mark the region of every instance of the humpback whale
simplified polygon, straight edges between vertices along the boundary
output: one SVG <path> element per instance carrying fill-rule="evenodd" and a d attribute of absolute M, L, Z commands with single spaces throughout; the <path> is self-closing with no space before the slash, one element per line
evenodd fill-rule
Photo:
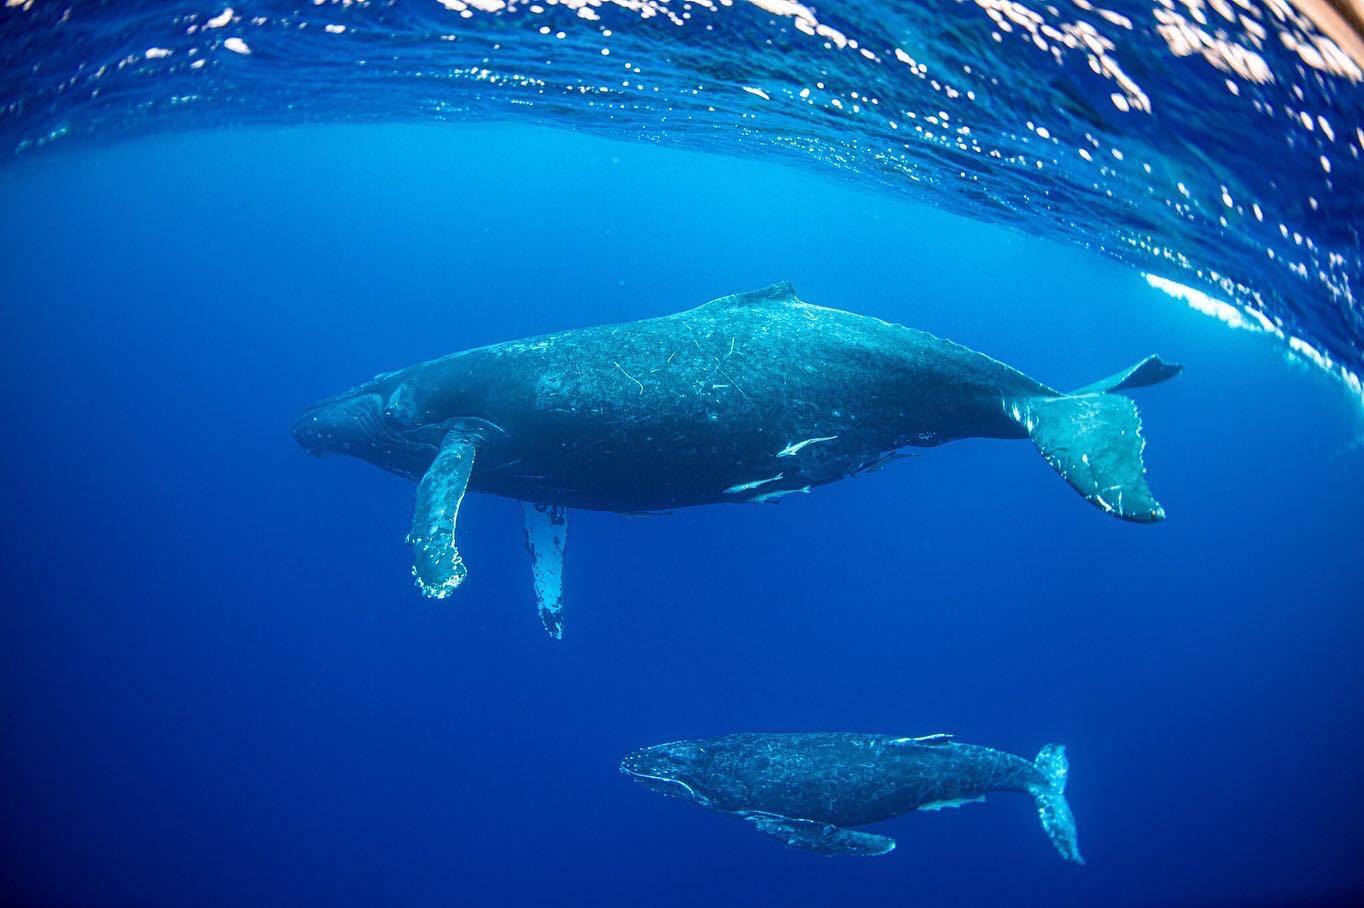
<path fill-rule="evenodd" d="M 1134 402 L 1117 392 L 1165 381 L 1181 370 L 1152 355 L 1116 375 L 1067 393 L 1055 390 L 988 356 L 925 332 L 802 301 L 788 282 L 730 296 L 670 316 L 568 331 L 468 350 L 389 373 L 307 408 L 293 423 L 293 436 L 311 454 L 348 454 L 419 482 L 409 541 L 414 548 L 413 574 L 423 594 L 443 599 L 467 576 L 455 539 L 458 511 L 468 490 L 522 501 L 540 615 L 550 636 L 562 635 L 562 564 L 567 534 L 566 507 L 636 513 L 715 503 L 771 501 L 877 467 L 904 447 L 934 446 L 965 437 L 1029 439 L 1050 465 L 1086 500 L 1115 517 L 1141 523 L 1165 517 L 1143 478 L 1141 423 Z"/>
<path fill-rule="evenodd" d="M 936 810 L 981 800 L 996 791 L 1024 792 L 1034 798 L 1043 828 L 1064 860 L 1082 865 L 1074 822 L 1064 794 L 1068 765 L 1063 745 L 1047 744 L 1033 761 L 987 747 L 956 743 L 946 734 L 911 737 L 848 733 L 744 733 L 709 739 L 672 742 L 635 751 L 624 758 L 620 771 L 656 792 L 739 817 L 786 844 L 828 855 L 883 855 L 896 847 L 893 838 L 849 828 L 885 820 L 916 810 Z"/>

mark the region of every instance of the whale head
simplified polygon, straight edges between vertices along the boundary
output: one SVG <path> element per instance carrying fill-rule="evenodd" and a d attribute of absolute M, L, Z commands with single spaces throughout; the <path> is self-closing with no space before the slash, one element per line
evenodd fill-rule
<path fill-rule="evenodd" d="M 711 757 L 702 744 L 692 741 L 680 741 L 653 746 L 632 752 L 623 759 L 620 765 L 621 772 L 654 792 L 708 806 L 711 800 L 703 791 L 703 784 Z"/>
<path fill-rule="evenodd" d="M 394 418 L 386 408 L 386 398 L 374 381 L 342 394 L 323 400 L 309 407 L 293 421 L 291 431 L 299 445 L 312 455 L 343 454 L 359 458 L 394 473 L 413 479 L 420 478 L 436 456 L 443 433 L 441 426 L 410 425 Z"/>

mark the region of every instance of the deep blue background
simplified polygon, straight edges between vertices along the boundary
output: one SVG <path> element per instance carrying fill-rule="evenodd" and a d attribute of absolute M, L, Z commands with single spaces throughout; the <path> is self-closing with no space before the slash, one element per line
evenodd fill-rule
<path fill-rule="evenodd" d="M 1279 346 L 1197 315 L 1096 256 L 849 190 L 783 168 L 521 129 L 369 128 L 187 135 L 45 160 L 0 174 L 0 241 L 3 595 L 0 611 L 0 866 L 3 900 L 61 904 L 1101 905 L 1269 904 L 1362 892 L 1360 754 L 1364 749 L 1358 509 L 1364 495 L 1359 409 L 1323 374 L 1285 362 Z M 1080 386 L 1155 351 L 1188 367 L 1178 381 L 1140 392 L 1150 481 L 1171 516 L 1161 526 L 1124 525 L 1083 504 L 1025 443 L 962 441 L 775 506 L 718 506 L 653 518 L 571 513 L 566 639 L 552 643 L 539 628 L 515 504 L 471 496 L 460 519 L 469 582 L 446 603 L 421 600 L 407 575 L 412 485 L 357 461 L 309 459 L 287 433 L 298 409 L 382 371 L 474 345 L 575 326 L 662 314 L 785 278 L 807 299 L 922 327 L 986 351 L 1057 387 Z M 827 859 L 783 847 L 738 822 L 651 794 L 616 773 L 623 752 L 663 740 L 747 730 L 935 731 L 1029 755 L 1050 740 L 1070 747 L 1070 797 L 1088 867 L 1061 863 L 1022 796 L 887 823 L 900 848 L 884 859 Z"/>

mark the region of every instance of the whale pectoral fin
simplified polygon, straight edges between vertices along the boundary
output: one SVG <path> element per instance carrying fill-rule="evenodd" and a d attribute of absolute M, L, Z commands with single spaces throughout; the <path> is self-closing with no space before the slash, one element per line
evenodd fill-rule
<path fill-rule="evenodd" d="M 434 461 L 421 479 L 417 490 L 415 511 L 408 541 L 414 548 L 413 574 L 423 594 L 436 599 L 445 598 L 464 581 L 467 571 L 455 543 L 455 532 L 459 509 L 466 491 L 475 456 L 477 439 L 464 433 L 451 432 L 444 440 Z"/>
<path fill-rule="evenodd" d="M 1119 518 L 1136 522 L 1152 522 L 1164 519 L 1165 513 L 1145 482 L 1142 454 L 1145 443 L 1141 433 L 1141 421 L 1134 402 L 1120 395 L 1107 393 L 1049 398 L 1038 397 L 1004 402 L 1005 411 L 1027 432 L 1037 449 L 1054 469 L 1090 503 Z"/>
<path fill-rule="evenodd" d="M 854 830 L 813 820 L 794 818 L 764 812 L 746 811 L 738 814 L 760 831 L 776 837 L 789 846 L 802 848 L 826 855 L 876 856 L 886 854 L 895 848 L 895 841 L 889 837 Z"/>
<path fill-rule="evenodd" d="M 538 602 L 540 618 L 548 634 L 556 640 L 562 637 L 563 563 L 567 532 L 566 510 L 563 506 L 540 504 L 522 501 L 526 546 L 531 555 L 534 585 Z"/>

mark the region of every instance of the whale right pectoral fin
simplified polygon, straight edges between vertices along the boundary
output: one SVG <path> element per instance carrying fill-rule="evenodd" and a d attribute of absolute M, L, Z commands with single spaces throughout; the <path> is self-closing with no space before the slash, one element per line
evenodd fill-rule
<path fill-rule="evenodd" d="M 895 841 L 890 837 L 863 832 L 813 820 L 787 817 L 782 815 L 755 811 L 745 811 L 738 814 L 760 831 L 776 837 L 789 846 L 802 848 L 826 855 L 876 856 L 886 854 L 895 848 Z"/>
<path fill-rule="evenodd" d="M 534 585 L 541 619 L 547 633 L 554 639 L 561 639 L 563 627 L 563 565 L 567 531 L 566 509 L 560 505 L 548 505 L 522 501 L 526 546 L 531 555 Z"/>
<path fill-rule="evenodd" d="M 1133 401 L 1118 394 L 1101 393 L 1076 396 L 1040 397 L 1005 402 L 1005 411 L 1026 431 L 1040 453 L 1057 472 L 1090 503 L 1119 518 L 1136 522 L 1152 522 L 1164 519 L 1165 513 L 1146 484 L 1142 456 L 1144 445 L 1139 414 Z"/>
<path fill-rule="evenodd" d="M 452 431 L 445 438 L 435 459 L 418 484 L 413 522 L 407 539 L 414 549 L 413 573 L 423 594 L 436 599 L 445 598 L 464 581 L 467 571 L 455 544 L 455 532 L 459 509 L 466 491 L 475 456 L 477 437 L 464 432 Z"/>

